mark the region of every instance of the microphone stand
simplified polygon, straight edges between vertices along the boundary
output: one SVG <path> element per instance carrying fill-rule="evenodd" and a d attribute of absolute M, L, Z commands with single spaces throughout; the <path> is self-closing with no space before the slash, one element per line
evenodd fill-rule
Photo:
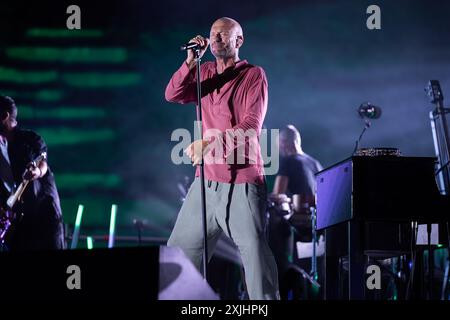
<path fill-rule="evenodd" d="M 433 137 L 436 156 L 437 156 L 440 166 L 436 173 L 437 179 L 441 194 L 446 195 L 450 195 L 450 135 L 447 120 L 447 114 L 450 113 L 450 109 L 444 107 L 443 100 L 443 95 L 438 80 L 430 80 L 426 89 L 430 98 L 432 103 L 436 105 L 435 110 L 430 111 L 429 115 Z M 427 223 L 428 247 L 429 252 L 428 265 L 428 297 L 431 301 L 433 297 L 434 262 L 433 259 L 431 243 L 431 233 L 432 227 L 430 223 Z M 441 293 L 441 298 L 445 300 L 445 292 L 447 291 L 448 281 L 448 275 L 449 261 L 447 261 L 446 274 Z M 449 242 L 448 251 L 450 257 L 450 236 L 449 221 L 446 222 L 447 236 L 447 241 Z"/>
<path fill-rule="evenodd" d="M 202 221 L 203 237 L 203 275 L 205 282 L 207 278 L 208 249 L 207 242 L 207 230 L 206 207 L 206 196 L 205 192 L 204 169 L 203 146 L 202 144 L 200 167 L 201 196 Z M 201 81 L 200 74 L 201 63 L 200 52 L 200 48 L 196 47 L 198 48 L 193 49 L 195 57 L 196 65 L 197 73 L 196 71 L 197 94 L 197 120 L 200 139 L 203 140 L 202 122 L 201 91 Z"/>
<path fill-rule="evenodd" d="M 356 152 L 358 148 L 360 142 L 362 138 L 362 137 L 366 131 L 366 130 L 370 128 L 371 124 L 371 122 L 370 121 L 366 119 L 365 121 L 365 125 L 358 139 L 355 144 L 355 147 L 353 151 L 352 156 L 355 155 Z"/>

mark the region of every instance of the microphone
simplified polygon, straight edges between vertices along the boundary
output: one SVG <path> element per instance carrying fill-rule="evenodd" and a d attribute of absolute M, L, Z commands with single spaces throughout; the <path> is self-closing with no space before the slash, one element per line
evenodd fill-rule
<path fill-rule="evenodd" d="M 186 51 L 187 50 L 192 49 L 196 50 L 201 48 L 201 46 L 199 44 L 191 42 L 192 43 L 183 44 L 185 45 L 180 46 L 180 50 L 182 51 Z"/>
<path fill-rule="evenodd" d="M 377 119 L 381 117 L 382 113 L 382 109 L 380 107 L 373 105 L 369 102 L 365 102 L 360 105 L 358 109 L 358 113 L 361 118 L 373 119 Z"/>
<path fill-rule="evenodd" d="M 364 102 L 359 106 L 358 111 L 359 116 L 363 119 L 365 119 L 365 125 L 358 139 L 355 143 L 355 147 L 353 151 L 352 156 L 355 155 L 355 154 L 358 149 L 359 144 L 363 136 L 367 129 L 369 129 L 371 125 L 370 119 L 377 119 L 381 117 L 382 111 L 380 107 L 373 105 L 369 102 Z"/>

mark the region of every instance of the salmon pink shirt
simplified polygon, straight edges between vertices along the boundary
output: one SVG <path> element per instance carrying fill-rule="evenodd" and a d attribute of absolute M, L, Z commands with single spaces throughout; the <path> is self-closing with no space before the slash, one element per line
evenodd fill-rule
<path fill-rule="evenodd" d="M 223 73 L 218 74 L 216 68 L 216 62 L 206 62 L 201 65 L 202 99 L 202 124 L 204 139 L 214 142 L 214 148 L 205 158 L 205 178 L 209 180 L 227 183 L 249 183 L 260 184 L 264 183 L 264 170 L 259 141 L 263 122 L 266 114 L 268 101 L 267 82 L 264 70 L 260 67 L 249 64 L 246 60 L 236 62 L 235 66 L 227 68 Z M 196 77 L 196 67 L 190 69 L 184 61 L 180 68 L 174 73 L 167 86 L 165 96 L 167 101 L 184 104 L 197 102 Z M 213 158 L 212 163 L 207 160 L 208 155 Z M 195 174 L 199 177 L 199 165 Z M 213 136 L 204 133 L 214 132 Z"/>

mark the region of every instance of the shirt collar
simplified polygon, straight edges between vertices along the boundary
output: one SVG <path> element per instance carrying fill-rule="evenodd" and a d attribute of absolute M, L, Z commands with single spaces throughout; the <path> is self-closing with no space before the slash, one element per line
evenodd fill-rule
<path fill-rule="evenodd" d="M 237 68 L 243 65 L 244 65 L 248 64 L 247 60 L 243 59 L 245 60 L 240 60 L 235 64 L 235 68 Z"/>
<path fill-rule="evenodd" d="M 230 67 L 225 70 L 232 70 L 236 69 L 240 67 L 248 64 L 247 60 L 243 59 L 245 60 L 239 60 L 238 63 L 237 61 L 233 67 Z M 215 70 L 217 73 L 217 63 L 215 62 L 214 61 L 215 65 Z"/>

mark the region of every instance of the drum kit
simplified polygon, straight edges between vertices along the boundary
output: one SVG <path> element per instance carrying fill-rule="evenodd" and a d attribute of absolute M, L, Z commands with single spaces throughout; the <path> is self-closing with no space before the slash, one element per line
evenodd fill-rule
<path fill-rule="evenodd" d="M 294 198 L 299 195 L 295 195 L 291 198 L 285 194 L 271 194 L 268 198 L 268 214 L 276 216 L 281 217 L 288 223 L 293 227 L 295 232 L 301 235 L 302 238 L 312 238 L 312 217 L 311 210 L 316 207 L 314 204 L 310 204 L 306 202 L 302 203 L 299 208 L 296 208 L 294 204 L 296 199 Z"/>
<path fill-rule="evenodd" d="M 308 287 L 318 289 L 313 291 L 317 292 L 321 288 L 318 282 L 317 257 L 317 248 L 319 244 L 319 236 L 315 228 L 316 216 L 316 212 L 315 205 L 307 202 L 302 202 L 296 199 L 297 195 L 290 197 L 285 194 L 272 194 L 268 196 L 267 215 L 267 236 L 270 246 L 277 261 L 278 268 L 281 273 L 288 269 L 293 269 L 302 275 L 300 276 L 308 282 Z M 293 256 L 302 257 L 311 257 L 311 269 L 309 273 L 307 272 L 294 262 Z M 298 252 L 295 256 L 294 249 L 299 248 L 309 248 L 308 252 Z M 298 246 L 298 244 L 307 244 L 311 244 L 308 246 Z M 285 232 L 289 228 L 292 232 Z"/>

